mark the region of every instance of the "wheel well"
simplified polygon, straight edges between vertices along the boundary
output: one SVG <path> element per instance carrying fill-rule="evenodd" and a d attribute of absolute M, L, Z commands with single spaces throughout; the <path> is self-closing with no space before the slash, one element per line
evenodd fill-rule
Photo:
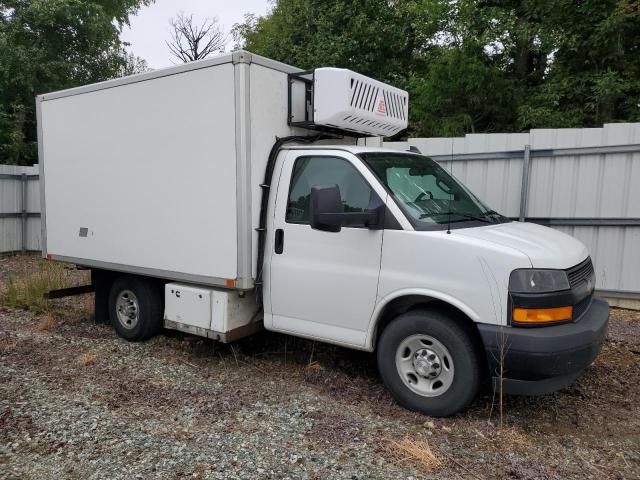
<path fill-rule="evenodd" d="M 436 310 L 446 315 L 453 321 L 464 327 L 469 333 L 480 353 L 484 351 L 481 338 L 475 322 L 459 309 L 444 301 L 431 297 L 416 295 L 410 295 L 397 298 L 391 301 L 385 306 L 378 319 L 374 334 L 373 342 L 374 348 L 377 348 L 377 343 L 381 334 L 388 325 L 398 316 L 409 311 L 418 309 L 427 308 L 431 310 Z"/>

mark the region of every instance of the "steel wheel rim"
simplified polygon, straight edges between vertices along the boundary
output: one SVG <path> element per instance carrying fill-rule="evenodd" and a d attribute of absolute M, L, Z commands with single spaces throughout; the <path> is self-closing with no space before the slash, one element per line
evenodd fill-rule
<path fill-rule="evenodd" d="M 130 329 L 134 329 L 137 325 L 139 321 L 139 303 L 135 294 L 130 290 L 122 290 L 118 295 L 116 302 L 116 313 L 118 321 L 123 328 Z"/>
<path fill-rule="evenodd" d="M 405 338 L 398 347 L 395 358 L 397 371 L 404 384 L 412 391 L 420 396 L 429 397 L 439 396 L 448 391 L 453 382 L 455 372 L 453 358 L 446 347 L 439 341 L 433 337 L 423 334 L 416 334 Z"/>

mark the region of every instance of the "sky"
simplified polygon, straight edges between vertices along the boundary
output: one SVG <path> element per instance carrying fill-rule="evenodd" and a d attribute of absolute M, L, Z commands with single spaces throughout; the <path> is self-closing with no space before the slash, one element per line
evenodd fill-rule
<path fill-rule="evenodd" d="M 193 14 L 194 19 L 199 23 L 207 17 L 218 17 L 220 25 L 227 34 L 235 23 L 241 22 L 245 13 L 252 13 L 263 16 L 269 9 L 269 0 L 156 0 L 155 4 L 142 8 L 137 16 L 130 18 L 131 27 L 125 27 L 121 36 L 122 40 L 131 44 L 128 50 L 147 61 L 149 67 L 156 69 L 173 65 L 177 62 L 171 56 L 165 43 L 170 37 L 169 19 L 176 16 L 182 10 L 186 15 Z M 229 34 L 227 50 L 231 49 L 233 42 Z"/>

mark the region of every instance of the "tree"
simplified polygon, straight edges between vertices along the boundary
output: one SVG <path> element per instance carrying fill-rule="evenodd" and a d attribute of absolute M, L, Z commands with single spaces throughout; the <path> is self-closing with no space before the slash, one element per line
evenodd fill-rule
<path fill-rule="evenodd" d="M 442 49 L 422 72 L 415 75 L 409 85 L 411 97 L 411 117 L 410 134 L 417 136 L 458 136 L 466 133 L 502 131 L 510 130 L 515 122 L 516 112 L 514 101 L 515 90 L 512 81 L 504 76 L 502 70 L 487 57 L 481 46 L 472 47 L 466 44 L 465 48 L 452 48 Z"/>
<path fill-rule="evenodd" d="M 165 42 L 171 54 L 183 63 L 204 59 L 213 53 L 220 52 L 224 52 L 227 40 L 226 36 L 218 24 L 218 20 L 214 18 L 205 19 L 201 25 L 194 22 L 193 15 L 186 16 L 181 12 L 175 19 L 171 19 L 170 23 L 172 30 L 172 37 L 170 41 Z"/>
<path fill-rule="evenodd" d="M 640 0 L 584 0 L 580 2 L 561 0 L 548 7 L 545 14 L 547 28 L 555 32 L 558 39 L 553 61 L 550 65 L 544 83 L 531 90 L 529 99 L 519 107 L 519 125 L 524 128 L 543 127 L 598 126 L 605 122 L 640 121 Z"/>
<path fill-rule="evenodd" d="M 233 27 L 232 31 L 236 44 L 256 53 L 303 68 L 314 68 L 320 65 L 351 68 L 365 74 L 372 75 L 400 86 L 405 85 L 413 68 L 419 65 L 419 55 L 425 55 L 432 47 L 427 41 L 440 30 L 442 17 L 439 12 L 447 2 L 443 0 L 407 0 L 399 1 L 377 0 L 281 0 L 276 2 L 270 14 L 264 17 L 247 15 L 244 22 Z"/>
<path fill-rule="evenodd" d="M 151 70 L 146 61 L 143 59 L 125 50 L 123 51 L 124 63 L 121 67 L 117 73 L 117 77 L 121 77 L 138 74 L 147 72 Z"/>
<path fill-rule="evenodd" d="M 105 80 L 118 76 L 126 66 L 128 61 L 119 37 L 121 26 L 128 24 L 129 16 L 136 13 L 140 7 L 151 4 L 152 0 L 0 0 L 0 161 L 26 165 L 37 162 L 37 143 L 35 109 L 35 95 L 47 92 Z"/>

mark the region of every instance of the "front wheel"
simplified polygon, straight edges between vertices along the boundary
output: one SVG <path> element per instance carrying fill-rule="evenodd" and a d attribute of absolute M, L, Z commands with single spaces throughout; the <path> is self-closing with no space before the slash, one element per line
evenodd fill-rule
<path fill-rule="evenodd" d="M 399 404 L 409 409 L 421 412 L 429 416 L 443 417 L 452 415 L 467 407 L 477 394 L 481 372 L 477 351 L 471 336 L 465 327 L 440 312 L 428 310 L 414 310 L 398 316 L 383 331 L 378 344 L 377 357 L 379 370 L 384 383 Z"/>

